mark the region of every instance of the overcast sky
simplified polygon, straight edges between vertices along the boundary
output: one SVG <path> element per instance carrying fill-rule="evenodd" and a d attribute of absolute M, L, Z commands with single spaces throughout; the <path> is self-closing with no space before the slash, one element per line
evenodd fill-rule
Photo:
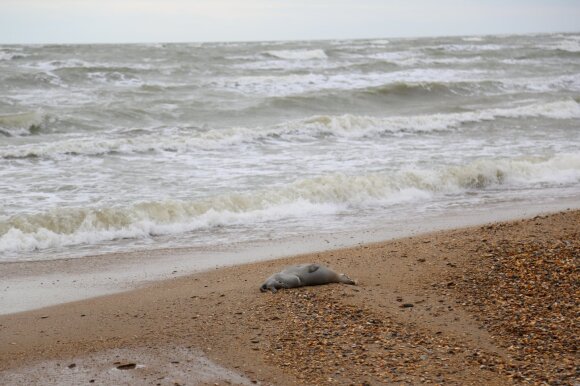
<path fill-rule="evenodd" d="M 213 41 L 283 40 L 363 38 L 414 36 L 468 35 L 544 32 L 580 32 L 580 0 L 574 0 L 304 0 L 0 0 L 0 43 L 101 43 L 124 42 L 190 42 Z"/>

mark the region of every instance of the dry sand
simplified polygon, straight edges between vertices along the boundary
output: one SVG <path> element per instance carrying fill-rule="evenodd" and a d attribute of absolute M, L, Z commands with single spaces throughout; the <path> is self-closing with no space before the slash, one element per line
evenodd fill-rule
<path fill-rule="evenodd" d="M 577 384 L 580 283 L 578 264 L 580 256 L 580 211 L 574 210 L 529 219 L 433 233 L 363 246 L 237 266 L 156 283 L 137 290 L 0 317 L 0 384 L 149 384 L 153 385 L 228 384 L 419 384 Z M 319 261 L 360 281 L 358 286 L 330 285 L 281 291 L 276 294 L 260 293 L 258 287 L 265 278 L 288 264 Z"/>

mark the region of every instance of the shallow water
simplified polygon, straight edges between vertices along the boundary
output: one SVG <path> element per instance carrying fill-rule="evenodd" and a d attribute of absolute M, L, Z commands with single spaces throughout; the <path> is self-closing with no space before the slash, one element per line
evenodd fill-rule
<path fill-rule="evenodd" d="M 6 260 L 42 259 L 146 248 L 218 245 L 371 228 L 415 218 L 488 205 L 507 208 L 522 201 L 535 205 L 560 200 L 580 200 L 580 35 L 536 35 L 339 41 L 189 44 L 0 46 L 0 256 Z"/>

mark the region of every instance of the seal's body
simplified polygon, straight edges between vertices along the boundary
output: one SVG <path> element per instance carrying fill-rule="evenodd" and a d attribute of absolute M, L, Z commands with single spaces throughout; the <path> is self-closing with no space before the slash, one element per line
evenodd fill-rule
<path fill-rule="evenodd" d="M 274 292 L 281 288 L 294 288 L 304 286 L 311 286 L 332 283 L 343 283 L 353 285 L 357 283 L 344 274 L 339 274 L 324 266 L 317 264 L 302 264 L 289 267 L 280 272 L 269 277 L 259 289 L 263 292 L 270 290 Z"/>

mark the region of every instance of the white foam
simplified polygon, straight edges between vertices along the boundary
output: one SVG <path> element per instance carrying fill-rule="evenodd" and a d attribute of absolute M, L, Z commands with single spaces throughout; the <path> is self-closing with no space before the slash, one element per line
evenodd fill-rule
<path fill-rule="evenodd" d="M 385 39 L 374 39 L 369 42 L 371 45 L 382 46 L 391 44 L 391 42 L 389 40 Z"/>
<path fill-rule="evenodd" d="M 503 45 L 493 44 L 444 44 L 436 46 L 426 47 L 428 49 L 441 49 L 445 51 L 452 52 L 466 52 L 489 51 L 499 51 L 503 50 L 517 48 L 514 46 Z"/>
<path fill-rule="evenodd" d="M 479 42 L 484 41 L 484 38 L 482 37 L 477 36 L 474 36 L 470 37 L 466 37 L 462 38 L 463 41 L 470 42 Z"/>
<path fill-rule="evenodd" d="M 252 58 L 255 61 L 243 63 L 235 64 L 232 66 L 238 69 L 261 70 L 289 70 L 312 69 L 329 69 L 340 68 L 344 66 L 344 64 L 339 62 L 321 61 L 299 61 L 277 60 L 263 60 L 263 58 Z"/>
<path fill-rule="evenodd" d="M 101 69 L 103 70 L 124 68 L 136 70 L 149 70 L 158 68 L 150 64 L 142 63 L 112 62 L 101 62 L 97 61 L 91 62 L 74 58 L 62 60 L 36 61 L 20 65 L 25 68 L 38 69 L 45 72 L 51 72 L 57 70 L 81 68 L 88 69 Z"/>
<path fill-rule="evenodd" d="M 498 109 L 494 109 L 488 110 L 494 115 L 502 117 L 543 117 L 555 119 L 565 119 L 580 118 L 580 105 L 576 102 L 572 100 L 544 103 L 539 103 L 512 108 Z"/>
<path fill-rule="evenodd" d="M 574 39 L 575 40 L 570 39 L 566 39 L 566 40 L 561 41 L 551 48 L 561 50 L 574 53 L 580 52 L 580 40 Z"/>
<path fill-rule="evenodd" d="M 448 65 L 459 64 L 468 64 L 479 63 L 483 61 L 484 57 L 480 56 L 463 58 L 455 57 L 439 57 L 429 56 L 422 52 L 415 50 L 408 50 L 406 51 L 398 51 L 377 53 L 366 56 L 367 58 L 382 60 L 404 67 L 409 66 L 423 65 L 442 64 Z"/>
<path fill-rule="evenodd" d="M 382 60 L 398 64 L 401 63 L 407 63 L 409 62 L 425 56 L 425 54 L 415 50 L 408 50 L 404 51 L 395 51 L 375 53 L 367 56 L 360 56 L 363 57 L 369 57 L 367 58 Z"/>
<path fill-rule="evenodd" d="M 102 83 L 111 83 L 117 86 L 126 87 L 139 87 L 144 85 L 144 82 L 140 79 L 131 75 L 125 74 L 116 71 L 108 72 L 96 71 L 88 74 L 88 78 L 95 82 Z"/>
<path fill-rule="evenodd" d="M 17 54 L 9 52 L 1 51 L 0 52 L 0 61 L 9 61 L 13 59 Z"/>
<path fill-rule="evenodd" d="M 77 59 L 67 59 L 65 60 L 36 61 L 32 62 L 23 64 L 20 67 L 40 70 L 44 72 L 51 72 L 58 69 L 62 69 L 80 67 L 89 67 L 92 65 L 85 61 Z"/>
<path fill-rule="evenodd" d="M 400 66 L 433 65 L 440 65 L 471 64 L 480 63 L 486 60 L 483 56 L 479 56 L 463 58 L 451 57 L 443 58 L 433 57 L 429 57 L 417 55 L 413 57 L 397 59 L 392 59 L 388 61 L 392 62 Z"/>
<path fill-rule="evenodd" d="M 506 79 L 501 82 L 507 87 L 505 88 L 513 88 L 517 90 L 528 90 L 536 92 L 549 92 L 565 90 L 566 91 L 580 91 L 580 73 L 576 74 L 543 77 L 525 78 L 518 78 Z"/>

